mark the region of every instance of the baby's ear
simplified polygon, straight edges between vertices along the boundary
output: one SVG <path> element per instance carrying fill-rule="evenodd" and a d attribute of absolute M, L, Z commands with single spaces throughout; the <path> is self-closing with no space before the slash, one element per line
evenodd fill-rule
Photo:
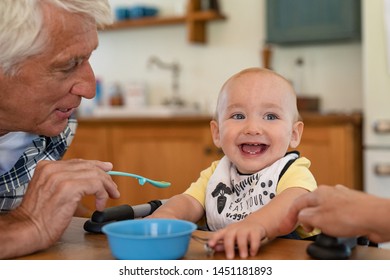
<path fill-rule="evenodd" d="M 290 147 L 294 149 L 295 148 L 300 144 L 300 141 L 302 136 L 304 125 L 305 124 L 301 121 L 298 121 L 293 124 L 293 126 L 292 133 L 290 143 Z"/>
<path fill-rule="evenodd" d="M 210 120 L 210 125 L 211 133 L 213 140 L 214 143 L 216 147 L 220 148 L 220 136 L 218 122 L 216 120 L 212 120 L 211 122 Z"/>

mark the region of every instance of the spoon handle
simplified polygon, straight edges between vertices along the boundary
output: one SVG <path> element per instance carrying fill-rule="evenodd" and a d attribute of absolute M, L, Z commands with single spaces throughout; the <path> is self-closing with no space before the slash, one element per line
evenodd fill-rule
<path fill-rule="evenodd" d="M 145 178 L 143 177 L 142 176 L 130 173 L 117 171 L 108 171 L 107 173 L 110 175 L 115 175 L 124 176 L 136 178 Z"/>
<path fill-rule="evenodd" d="M 139 175 L 125 172 L 115 171 L 108 171 L 107 174 L 112 175 L 125 176 L 130 177 L 137 178 L 140 185 L 144 185 L 147 182 L 151 184 L 156 187 L 163 188 L 170 186 L 170 184 L 169 182 L 159 181 L 152 180 Z"/>

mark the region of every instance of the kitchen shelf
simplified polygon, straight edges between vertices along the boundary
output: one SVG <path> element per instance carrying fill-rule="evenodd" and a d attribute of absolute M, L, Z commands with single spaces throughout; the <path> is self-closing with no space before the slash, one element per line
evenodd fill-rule
<path fill-rule="evenodd" d="M 147 27 L 156 26 L 177 25 L 184 24 L 187 26 L 188 36 L 188 41 L 192 43 L 196 43 L 205 44 L 207 40 L 206 24 L 210 21 L 225 20 L 227 16 L 225 16 L 218 11 L 210 10 L 206 11 L 200 10 L 200 2 L 197 0 L 191 0 L 188 5 L 188 7 L 186 16 L 158 17 L 147 17 L 136 19 L 126 20 L 114 22 L 112 25 L 106 27 L 101 31 L 109 31 L 127 29 Z"/>
<path fill-rule="evenodd" d="M 208 21 L 219 20 L 223 20 L 227 18 L 223 15 L 215 11 L 198 11 L 200 12 L 195 12 L 188 15 L 187 18 L 194 21 Z"/>
<path fill-rule="evenodd" d="M 182 24 L 186 22 L 186 17 L 182 16 L 184 17 L 144 17 L 144 18 L 128 20 L 118 21 L 109 26 L 108 26 L 103 30 L 115 30 L 124 29 L 135 28 L 153 26 L 165 25 L 169 25 Z"/>
<path fill-rule="evenodd" d="M 194 12 L 189 12 L 186 17 L 187 29 L 187 34 L 189 42 L 194 43 L 199 43 L 203 44 L 207 42 L 206 22 L 217 20 L 224 20 L 227 18 L 218 12 L 214 11 L 196 11 Z"/>

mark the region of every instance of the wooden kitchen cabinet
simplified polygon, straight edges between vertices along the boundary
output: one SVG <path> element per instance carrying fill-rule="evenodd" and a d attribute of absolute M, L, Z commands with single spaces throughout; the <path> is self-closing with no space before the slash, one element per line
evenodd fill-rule
<path fill-rule="evenodd" d="M 198 178 L 201 171 L 209 166 L 212 161 L 219 159 L 222 155 L 218 149 L 214 147 L 209 127 L 210 117 L 198 117 L 194 118 L 143 119 L 113 120 L 102 119 L 80 120 L 74 141 L 65 155 L 65 159 L 78 158 L 99 159 L 112 162 L 115 170 L 138 174 L 156 180 L 167 181 L 173 183 L 169 188 L 160 189 L 147 184 L 140 186 L 137 180 L 129 177 L 112 177 L 118 185 L 121 193 L 121 198 L 109 201 L 109 206 L 124 204 L 135 205 L 145 203 L 152 200 L 168 198 L 176 194 L 181 193 L 194 181 Z M 88 197 L 82 202 L 91 209 L 94 209 L 94 201 L 93 197 Z"/>
<path fill-rule="evenodd" d="M 309 114 L 302 114 L 305 126 L 301 143 L 298 149 L 301 153 L 301 155 L 306 157 L 312 161 L 311 169 L 316 179 L 318 184 L 326 184 L 330 185 L 341 184 L 354 189 L 362 190 L 362 118 L 360 114 L 346 115 L 322 115 L 307 113 Z"/>
<path fill-rule="evenodd" d="M 79 158 L 106 161 L 110 161 L 111 147 L 109 140 L 110 136 L 109 131 L 106 127 L 101 125 L 97 123 L 92 123 L 85 126 L 82 122 L 78 126 L 77 132 L 69 150 L 65 153 L 65 158 Z"/>
<path fill-rule="evenodd" d="M 212 145 L 208 124 L 208 120 L 204 123 L 177 123 L 173 124 L 169 123 L 165 123 L 162 125 L 158 123 L 150 123 L 128 126 L 117 126 L 111 130 L 112 134 L 112 144 L 115 150 L 112 156 L 112 160 L 115 164 L 115 168 L 119 170 L 123 170 L 139 174 L 157 180 L 164 180 L 172 183 L 171 187 L 164 189 L 160 189 L 147 184 L 142 187 L 137 186 L 136 182 L 132 181 L 125 177 L 117 178 L 117 182 L 121 187 L 121 192 L 124 197 L 122 202 L 125 203 L 129 201 L 133 204 L 137 204 L 156 199 L 168 198 L 176 194 L 181 193 L 194 181 L 198 178 L 200 171 L 209 166 L 213 159 L 217 159 L 211 156 L 205 151 Z"/>
<path fill-rule="evenodd" d="M 148 184 L 140 186 L 135 178 L 123 177 L 113 177 L 119 188 L 122 197 L 117 200 L 110 200 L 108 206 L 124 204 L 136 205 L 146 203 L 152 200 L 169 198 L 176 194 L 181 193 L 194 181 L 199 177 L 200 172 L 209 166 L 212 161 L 220 159 L 223 153 L 213 145 L 209 125 L 210 117 L 174 117 L 170 118 L 92 119 L 80 119 L 77 131 L 74 141 L 65 155 L 65 159 L 72 158 L 96 159 L 113 162 L 115 170 L 138 174 L 156 180 L 170 181 L 173 185 L 164 189 L 159 189 Z M 343 184 L 354 189 L 362 189 L 362 174 L 361 115 L 348 116 L 340 115 L 321 115 L 308 113 L 302 115 L 305 125 L 302 141 L 298 149 L 302 155 L 310 159 L 312 163 L 311 169 L 316 179 L 318 184 Z M 94 197 L 88 197 L 83 200 L 83 204 L 94 210 Z"/>

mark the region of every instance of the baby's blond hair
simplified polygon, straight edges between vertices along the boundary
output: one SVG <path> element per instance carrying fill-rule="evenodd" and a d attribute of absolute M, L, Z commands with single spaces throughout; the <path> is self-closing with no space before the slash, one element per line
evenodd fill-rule
<path fill-rule="evenodd" d="M 296 93 L 292 86 L 290 81 L 285 78 L 281 75 L 269 69 L 263 68 L 253 67 L 251 68 L 247 68 L 235 74 L 228 79 L 222 86 L 220 90 L 218 98 L 215 112 L 214 117 L 215 120 L 218 120 L 218 114 L 222 96 L 225 89 L 229 84 L 231 81 L 247 74 L 255 73 L 254 74 L 258 73 L 259 74 L 270 75 L 275 76 L 281 79 L 281 81 L 285 82 L 290 88 L 294 98 L 293 110 L 295 111 L 294 114 L 294 120 L 296 121 L 301 120 L 301 118 L 298 111 L 296 99 L 297 99 Z"/>

